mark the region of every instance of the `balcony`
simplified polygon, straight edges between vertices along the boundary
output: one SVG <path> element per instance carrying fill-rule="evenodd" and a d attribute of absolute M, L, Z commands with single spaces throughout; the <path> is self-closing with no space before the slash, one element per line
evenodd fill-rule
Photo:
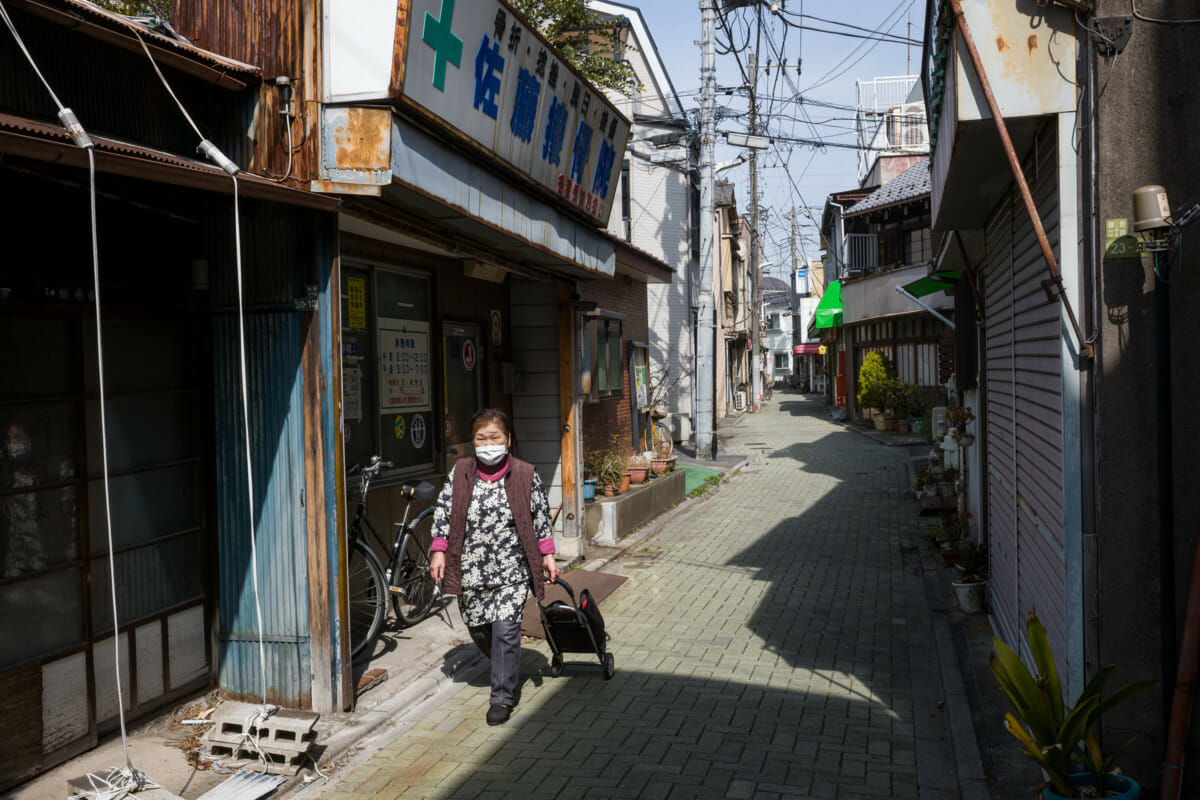
<path fill-rule="evenodd" d="M 929 59 L 925 81 L 933 136 L 931 206 L 934 230 L 978 228 L 1009 185 L 1012 175 L 1003 166 L 1005 159 L 986 100 L 967 49 L 945 0 L 936 0 L 932 19 L 926 19 Z M 1076 49 L 1075 22 L 1069 9 L 1051 4 L 1044 8 L 1028 6 L 1037 16 L 1021 12 L 1027 5 L 1014 5 L 1010 0 L 962 0 L 964 14 L 1018 155 L 1028 151 L 1036 128 L 1044 116 L 1074 111 L 1076 99 L 1075 78 Z"/>

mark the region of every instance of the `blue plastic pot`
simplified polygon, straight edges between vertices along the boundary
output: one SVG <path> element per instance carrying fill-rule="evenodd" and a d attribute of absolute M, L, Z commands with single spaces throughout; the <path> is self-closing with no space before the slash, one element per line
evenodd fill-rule
<path fill-rule="evenodd" d="M 925 419 L 922 417 L 920 418 L 914 418 L 911 423 L 911 427 L 912 433 L 923 436 L 928 434 L 928 425 Z"/>
<path fill-rule="evenodd" d="M 594 501 L 596 492 L 596 480 L 592 479 L 586 479 L 583 484 L 583 495 L 585 503 Z"/>
<path fill-rule="evenodd" d="M 1109 774 L 1107 778 L 1107 790 L 1121 792 L 1121 794 L 1112 796 L 1106 800 L 1137 800 L 1141 795 L 1141 786 L 1129 776 Z M 1092 777 L 1090 773 L 1074 773 L 1069 776 L 1072 785 L 1079 787 L 1092 785 Z M 1048 787 L 1043 789 L 1043 800 L 1067 800 Z"/>

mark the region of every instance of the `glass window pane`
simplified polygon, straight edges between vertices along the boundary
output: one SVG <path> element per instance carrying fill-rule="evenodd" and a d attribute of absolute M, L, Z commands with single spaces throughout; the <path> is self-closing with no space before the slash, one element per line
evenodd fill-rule
<path fill-rule="evenodd" d="M 71 322 L 53 317 L 26 317 L 7 313 L 0 315 L 0 342 L 12 343 L 21 342 L 36 343 L 38 346 L 0 346 L 0 372 L 5 378 L 0 384 L 0 399 L 55 395 L 60 396 L 72 394 L 75 388 L 73 362 L 76 351 Z"/>
<path fill-rule="evenodd" d="M 383 270 L 375 270 L 378 295 L 377 317 L 429 322 L 430 314 L 429 281 L 423 278 L 407 274 L 395 273 Z"/>
<path fill-rule="evenodd" d="M 198 483 L 197 468 L 193 463 L 164 469 L 137 473 L 110 479 L 114 545 L 118 550 L 200 526 L 201 520 L 198 498 Z M 108 552 L 104 513 L 104 490 L 102 480 L 93 480 L 88 486 L 91 556 Z"/>
<path fill-rule="evenodd" d="M 342 375 L 345 464 L 347 468 L 356 465 L 365 465 L 377 450 L 377 428 L 375 352 L 374 336 L 370 333 L 372 301 L 372 290 L 369 270 L 344 268 L 342 280 Z"/>
<path fill-rule="evenodd" d="M 609 373 L 609 391 L 614 394 L 621 394 L 623 387 L 622 377 L 623 373 L 622 357 L 621 326 L 620 321 L 608 321 Z"/>
<path fill-rule="evenodd" d="M 597 383 L 598 391 L 602 394 L 607 392 L 609 383 L 608 334 L 606 320 L 597 320 L 592 323 L 596 326 L 597 352 Z"/>
<path fill-rule="evenodd" d="M 79 569 L 71 569 L 0 587 L 0 640 L 5 644 L 0 650 L 0 668 L 7 668 L 82 641 L 84 635 L 83 628 L 81 578 Z"/>
<path fill-rule="evenodd" d="M 48 403 L 36 406 L 16 405 L 0 407 L 0 491 L 29 488 L 74 479 L 78 473 L 76 468 L 75 409 L 71 403 Z"/>
<path fill-rule="evenodd" d="M 382 441 L 381 454 L 384 460 L 391 461 L 396 469 L 401 469 L 432 465 L 433 461 L 433 438 L 431 428 L 431 414 L 427 412 L 402 412 L 383 415 L 380 419 L 383 437 Z"/>
<path fill-rule="evenodd" d="M 74 485 L 55 489 L 32 491 L 0 496 L 0 577 L 10 578 L 66 564 L 78 557 L 77 489 Z"/>
<path fill-rule="evenodd" d="M 200 597 L 202 593 L 202 567 L 204 555 L 198 534 L 189 534 L 115 555 L 118 615 L 122 625 L 160 612 L 186 601 Z M 92 623 L 95 636 L 112 631 L 111 593 L 107 558 L 99 558 L 91 562 L 92 590 Z"/>
<path fill-rule="evenodd" d="M 108 321 L 103 326 L 104 343 L 105 389 L 108 394 L 189 388 L 197 384 L 194 366 L 198 363 L 196 349 L 199 338 L 192 326 L 147 322 Z M 97 374 L 94 327 L 90 331 L 84 380 L 91 394 L 96 392 Z"/>
<path fill-rule="evenodd" d="M 183 392 L 164 395 L 140 395 L 108 398 L 106 405 L 110 472 L 193 458 L 197 453 L 195 435 L 196 417 L 193 397 Z M 89 474 L 95 475 L 103 472 L 98 400 L 93 399 L 88 402 Z"/>

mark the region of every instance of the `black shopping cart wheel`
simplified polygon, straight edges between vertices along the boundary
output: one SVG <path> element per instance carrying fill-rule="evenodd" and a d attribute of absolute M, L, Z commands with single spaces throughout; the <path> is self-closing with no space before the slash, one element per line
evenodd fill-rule
<path fill-rule="evenodd" d="M 563 660 L 561 655 L 553 655 L 550 666 L 550 672 L 552 676 L 557 677 L 562 675 L 564 669 Z"/>
<path fill-rule="evenodd" d="M 603 662 L 603 676 L 605 680 L 611 679 L 615 673 L 615 659 L 611 652 L 605 654 Z"/>

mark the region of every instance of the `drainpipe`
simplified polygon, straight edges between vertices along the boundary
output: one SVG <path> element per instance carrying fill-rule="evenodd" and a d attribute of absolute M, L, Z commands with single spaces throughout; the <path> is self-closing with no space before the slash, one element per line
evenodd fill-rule
<path fill-rule="evenodd" d="M 844 221 L 844 206 L 831 200 L 830 199 L 829 204 L 838 209 L 838 235 L 835 252 L 837 257 L 836 262 L 838 267 L 836 279 L 842 279 L 844 271 L 844 252 L 845 244 Z M 830 279 L 826 275 L 826 285 L 828 285 Z"/>
<path fill-rule="evenodd" d="M 1003 148 L 1035 233 L 1045 262 L 1051 278 L 1043 281 L 1042 286 L 1051 302 L 1056 295 L 1061 300 L 1075 334 L 1081 358 L 1091 359 L 1094 355 L 1094 349 L 1089 339 L 1084 336 L 1069 298 L 1066 296 L 1061 273 L 1046 234 L 1006 125 L 995 97 L 959 0 L 948 0 L 986 99 L 992 117 L 1000 137 Z"/>

